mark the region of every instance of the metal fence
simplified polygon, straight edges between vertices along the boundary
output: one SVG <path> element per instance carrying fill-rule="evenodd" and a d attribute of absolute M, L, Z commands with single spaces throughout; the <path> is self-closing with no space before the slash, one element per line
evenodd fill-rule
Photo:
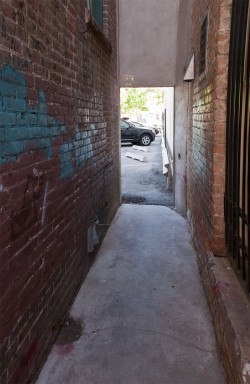
<path fill-rule="evenodd" d="M 250 30 L 250 11 L 249 0 L 233 0 L 231 32 L 228 83 L 227 129 L 226 189 L 225 196 L 225 209 L 226 239 L 229 255 L 238 274 L 249 295 L 250 293 L 250 257 L 249 250 L 250 228 L 250 193 L 249 189 L 250 177 L 249 151 L 250 143 L 249 120 L 250 120 L 249 95 L 250 40 L 249 36 Z"/>

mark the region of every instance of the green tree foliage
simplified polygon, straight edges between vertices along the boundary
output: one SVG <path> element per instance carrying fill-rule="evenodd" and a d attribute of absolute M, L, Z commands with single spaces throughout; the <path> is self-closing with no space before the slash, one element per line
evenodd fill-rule
<path fill-rule="evenodd" d="M 147 89 L 143 90 L 135 88 L 130 88 L 132 89 L 121 89 L 121 111 L 125 113 L 132 113 L 137 110 L 144 111 L 148 111 L 147 102 Z"/>
<path fill-rule="evenodd" d="M 155 94 L 155 97 L 157 105 L 163 105 L 164 101 L 164 92 L 160 89 L 156 89 L 154 90 Z"/>

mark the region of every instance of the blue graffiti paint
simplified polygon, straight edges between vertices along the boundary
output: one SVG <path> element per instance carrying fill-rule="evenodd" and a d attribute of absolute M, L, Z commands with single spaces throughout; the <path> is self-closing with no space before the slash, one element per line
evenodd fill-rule
<path fill-rule="evenodd" d="M 47 157 L 51 158 L 53 151 L 53 143 L 55 139 L 68 131 L 66 126 L 58 121 L 52 116 L 48 115 L 45 94 L 43 90 L 38 91 L 38 104 L 35 106 L 28 106 L 27 90 L 24 76 L 22 74 L 11 67 L 5 66 L 0 71 L 0 166 L 8 162 L 17 161 L 19 155 L 25 152 L 31 147 L 35 147 L 44 152 Z M 80 131 L 77 126 L 77 131 L 60 146 L 60 176 L 64 177 L 73 174 L 78 167 L 83 165 L 85 161 L 93 157 L 92 134 L 90 133 L 93 128 L 88 131 Z"/>

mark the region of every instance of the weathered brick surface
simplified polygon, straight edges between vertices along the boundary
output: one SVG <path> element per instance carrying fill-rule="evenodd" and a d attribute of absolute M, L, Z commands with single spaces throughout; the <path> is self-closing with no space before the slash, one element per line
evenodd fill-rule
<path fill-rule="evenodd" d="M 228 384 L 246 384 L 250 383 L 249 366 L 250 344 L 249 333 L 250 313 L 249 302 L 234 271 L 231 267 L 228 257 L 214 257 L 213 253 L 208 253 L 202 242 L 195 238 L 194 242 L 198 256 L 198 264 L 213 319 L 214 327 L 219 349 L 220 356 L 225 369 L 226 379 Z"/>
<path fill-rule="evenodd" d="M 225 174 L 225 159 L 226 149 L 225 145 L 226 119 L 227 77 L 230 30 L 231 12 L 231 0 L 215 1 L 205 0 L 207 1 L 195 0 L 193 7 L 193 20 L 192 49 L 195 53 L 195 78 L 191 95 L 192 105 L 191 117 L 193 117 L 188 136 L 188 209 L 190 221 L 195 236 L 200 237 L 208 251 L 213 251 L 215 255 L 225 255 L 224 218 L 224 196 Z M 207 12 L 208 16 L 207 59 L 206 73 L 199 76 L 200 28 Z"/>
<path fill-rule="evenodd" d="M 191 110 L 189 114 L 192 118 L 188 134 L 188 148 L 187 152 L 188 162 L 187 194 L 188 208 L 188 217 L 197 254 L 199 267 L 213 318 L 219 349 L 227 376 L 228 383 L 233 384 L 250 383 L 249 368 L 249 359 L 250 347 L 248 334 L 250 314 L 248 301 L 234 273 L 231 269 L 229 261 L 226 256 L 219 258 L 214 256 L 225 256 L 224 209 L 225 175 L 226 140 L 226 117 L 227 83 L 232 0 L 194 0 L 192 26 L 193 24 L 192 43 L 192 49 L 195 54 L 195 79 L 190 89 Z M 207 12 L 208 16 L 207 65 L 205 74 L 199 75 L 200 28 Z"/>
<path fill-rule="evenodd" d="M 104 30 L 100 32 L 93 21 L 87 25 L 85 21 L 85 0 L 2 0 L 0 10 L 0 198 L 1 205 L 0 229 L 0 382 L 4 384 L 31 382 L 59 330 L 63 317 L 90 265 L 91 259 L 87 251 L 87 229 L 98 217 L 106 222 L 111 220 L 119 204 L 119 155 L 118 108 L 119 96 L 117 80 L 116 13 L 116 0 L 104 0 Z"/>

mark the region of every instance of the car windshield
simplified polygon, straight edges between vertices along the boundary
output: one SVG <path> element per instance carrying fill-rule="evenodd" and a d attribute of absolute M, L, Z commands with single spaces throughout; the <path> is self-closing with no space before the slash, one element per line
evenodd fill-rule
<path fill-rule="evenodd" d="M 133 125 L 137 127 L 142 127 L 142 125 L 140 123 L 136 122 L 132 122 Z"/>
<path fill-rule="evenodd" d="M 134 127 L 137 127 L 135 123 L 130 121 L 129 120 L 129 124 Z"/>
<path fill-rule="evenodd" d="M 129 123 L 133 124 L 135 127 L 141 128 L 145 128 L 144 127 L 141 123 L 137 122 L 133 122 L 135 121 Z"/>
<path fill-rule="evenodd" d="M 120 125 L 122 129 L 126 128 L 124 129 L 129 128 L 129 124 L 123 120 L 120 120 Z"/>

